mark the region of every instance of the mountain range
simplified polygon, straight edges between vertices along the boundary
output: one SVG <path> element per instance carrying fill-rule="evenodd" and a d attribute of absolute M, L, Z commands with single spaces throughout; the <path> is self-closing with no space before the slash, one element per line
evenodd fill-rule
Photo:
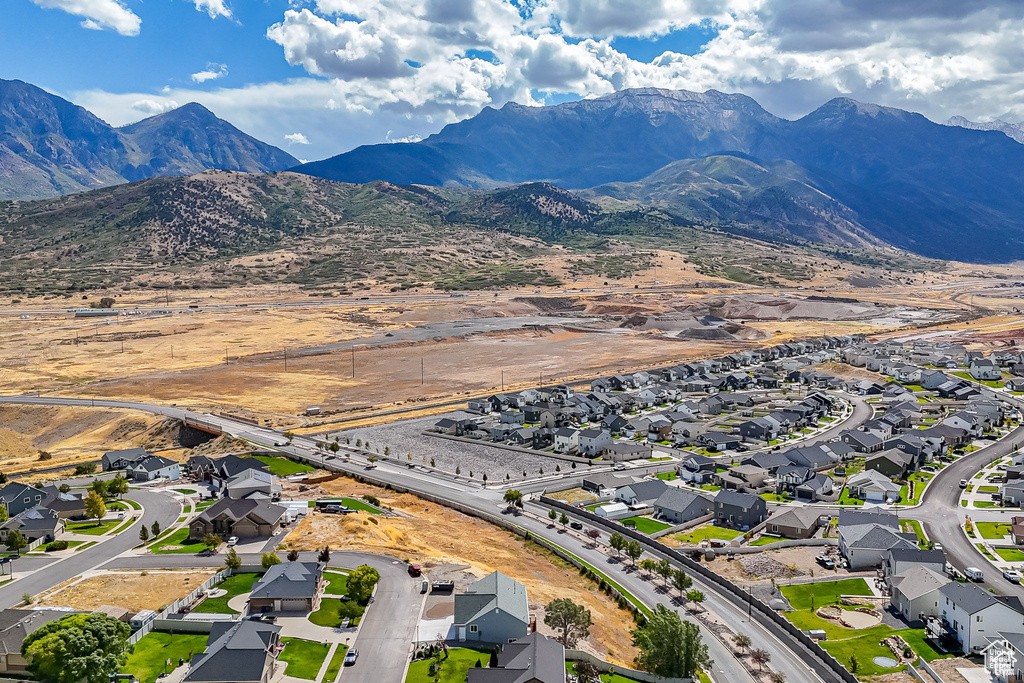
<path fill-rule="evenodd" d="M 298 166 L 297 171 L 339 181 L 362 182 L 380 179 L 400 184 L 481 187 L 539 181 L 640 203 L 654 203 L 684 216 L 769 236 L 855 245 L 888 244 L 930 257 L 982 262 L 1024 258 L 1024 194 L 1018 189 L 1024 168 L 1024 147 L 1000 132 L 937 124 L 916 113 L 837 97 L 796 121 L 775 117 L 746 95 L 643 88 L 622 91 L 603 97 L 545 107 L 529 107 L 511 103 L 447 127 L 420 142 L 364 146 L 331 158 Z"/>
<path fill-rule="evenodd" d="M 987 122 L 978 122 L 972 121 L 962 116 L 953 116 L 945 121 L 943 125 L 960 127 L 973 130 L 998 131 L 1019 143 L 1024 144 L 1024 125 L 1017 123 L 1012 123 L 999 119 Z"/>
<path fill-rule="evenodd" d="M 254 172 L 271 172 L 295 166 L 298 160 L 281 150 L 249 136 L 195 102 L 121 128 L 111 126 L 83 108 L 30 84 L 15 80 L 0 80 L 0 199 L 36 199 L 56 196 L 161 175 L 188 175 L 212 168 Z"/>

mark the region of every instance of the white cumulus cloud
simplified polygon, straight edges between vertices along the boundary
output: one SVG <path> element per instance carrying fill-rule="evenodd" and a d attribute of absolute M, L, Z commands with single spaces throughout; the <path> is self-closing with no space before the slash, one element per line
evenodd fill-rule
<path fill-rule="evenodd" d="M 31 0 L 37 5 L 44 8 L 59 9 L 73 15 L 83 17 L 82 26 L 87 29 L 98 30 L 113 30 L 122 35 L 129 36 L 139 35 L 141 23 L 140 17 L 133 12 L 118 0 Z"/>
<path fill-rule="evenodd" d="M 311 143 L 308 139 L 304 134 L 300 133 L 292 133 L 284 135 L 284 137 L 288 142 L 292 144 L 304 145 L 308 145 Z"/>
<path fill-rule="evenodd" d="M 222 17 L 230 18 L 232 15 L 230 8 L 226 5 L 225 0 L 193 0 L 197 10 L 206 12 L 211 18 Z"/>
<path fill-rule="evenodd" d="M 142 99 L 136 101 L 131 104 L 131 109 L 147 116 L 151 116 L 173 110 L 180 106 L 177 101 L 165 99 L 160 100 L 152 99 Z"/>
<path fill-rule="evenodd" d="M 205 70 L 200 71 L 191 75 L 191 80 L 196 83 L 204 83 L 204 82 L 218 79 L 228 75 L 228 71 L 227 66 L 223 64 L 209 63 Z"/>

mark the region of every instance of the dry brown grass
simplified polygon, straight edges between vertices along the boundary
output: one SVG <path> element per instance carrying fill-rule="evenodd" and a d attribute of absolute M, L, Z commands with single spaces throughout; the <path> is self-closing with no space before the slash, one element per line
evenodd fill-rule
<path fill-rule="evenodd" d="M 580 576 L 577 570 L 537 546 L 495 526 L 409 494 L 399 494 L 346 479 L 339 479 L 321 486 L 332 495 L 375 495 L 385 504 L 402 513 L 401 517 L 380 518 L 360 513 L 341 516 L 317 514 L 310 515 L 286 538 L 286 543 L 303 550 L 313 550 L 328 545 L 334 549 L 357 550 L 387 554 L 424 565 L 427 569 L 440 564 L 469 565 L 471 572 L 479 578 L 497 569 L 525 585 L 532 602 L 542 606 L 556 598 L 565 597 L 586 605 L 592 612 L 594 623 L 591 644 L 596 652 L 621 665 L 631 662 L 636 653 L 631 644 L 629 633 L 633 626 L 632 617 L 598 592 L 592 582 Z"/>
<path fill-rule="evenodd" d="M 157 610 L 186 596 L 214 574 L 212 569 L 187 570 L 109 571 L 85 578 L 76 578 L 62 584 L 41 595 L 35 604 L 49 606 L 64 606 L 82 610 L 94 610 L 103 605 L 113 605 L 135 612 L 145 609 Z"/>

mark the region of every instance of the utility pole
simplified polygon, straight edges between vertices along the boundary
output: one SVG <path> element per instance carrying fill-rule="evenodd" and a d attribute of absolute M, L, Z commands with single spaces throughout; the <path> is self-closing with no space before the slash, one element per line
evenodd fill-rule
<path fill-rule="evenodd" d="M 421 368 L 421 387 L 424 383 L 424 361 L 423 357 L 420 358 L 421 364 L 420 362 Z"/>

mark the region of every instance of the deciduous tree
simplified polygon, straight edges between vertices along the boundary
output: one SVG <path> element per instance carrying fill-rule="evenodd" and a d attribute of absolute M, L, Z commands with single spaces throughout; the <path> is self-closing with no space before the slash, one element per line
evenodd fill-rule
<path fill-rule="evenodd" d="M 639 627 L 632 632 L 634 646 L 641 650 L 635 661 L 640 669 L 668 678 L 689 678 L 695 676 L 696 672 L 710 669 L 712 662 L 708 655 L 707 646 L 703 643 L 697 626 L 690 622 L 681 620 L 678 614 L 659 604 L 651 617 L 644 626 Z"/>
<path fill-rule="evenodd" d="M 99 613 L 69 615 L 43 625 L 28 636 L 22 643 L 21 653 L 29 662 L 29 671 L 39 680 L 49 683 L 107 683 L 111 672 L 120 671 L 125 664 L 128 656 L 127 640 L 131 630 L 128 624 Z"/>
<path fill-rule="evenodd" d="M 91 490 L 87 495 L 84 501 L 85 512 L 88 517 L 96 519 L 98 525 L 106 513 L 107 509 L 102 496 L 98 494 L 95 490 Z"/>
<path fill-rule="evenodd" d="M 575 603 L 567 598 L 559 598 L 549 602 L 545 609 L 544 623 L 556 631 L 556 638 L 565 648 L 573 648 L 579 640 L 584 639 L 589 635 L 589 630 L 592 624 L 591 612 L 583 606 Z"/>
<path fill-rule="evenodd" d="M 349 595 L 355 599 L 360 601 L 367 600 L 372 594 L 374 587 L 379 580 L 379 572 L 374 568 L 365 564 L 359 566 L 349 574 L 348 583 L 347 581 Z"/>
<path fill-rule="evenodd" d="M 281 559 L 274 553 L 263 553 L 261 559 L 261 565 L 265 570 L 281 562 Z"/>

